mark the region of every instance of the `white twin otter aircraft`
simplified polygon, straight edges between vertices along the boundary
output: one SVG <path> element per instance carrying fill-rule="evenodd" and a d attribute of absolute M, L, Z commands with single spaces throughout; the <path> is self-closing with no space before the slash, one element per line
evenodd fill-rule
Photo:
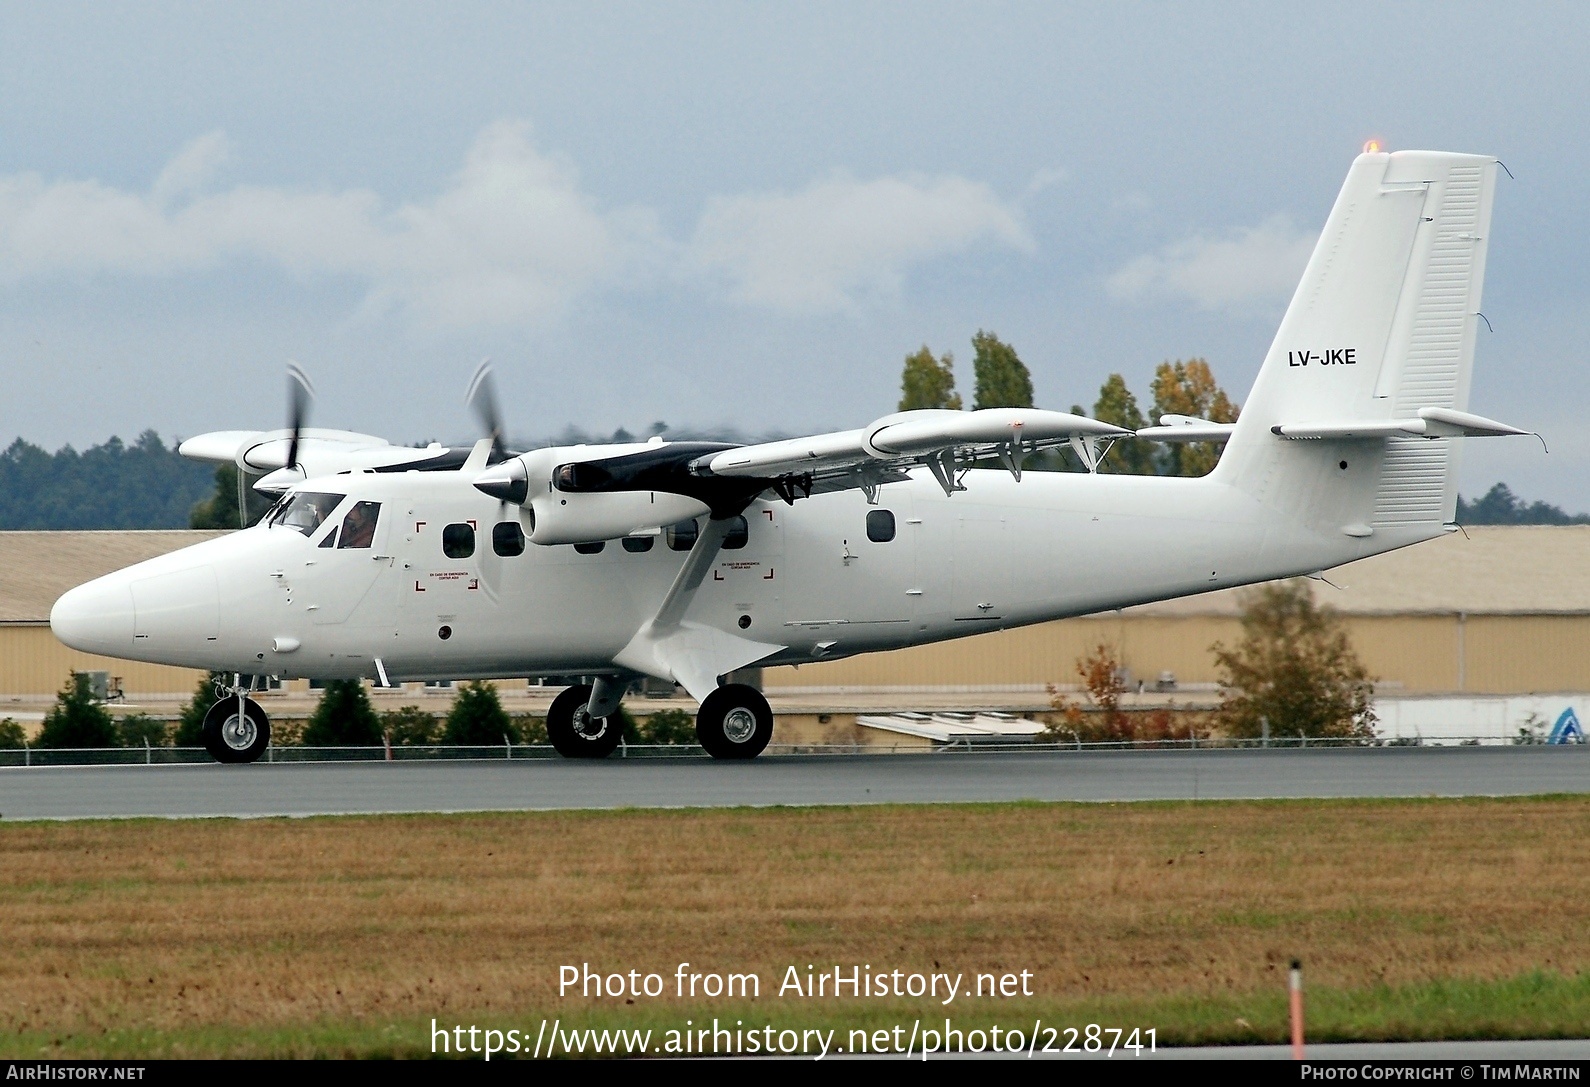
<path fill-rule="evenodd" d="M 504 451 L 489 373 L 479 372 L 470 395 L 493 435 L 469 449 L 411 449 L 352 433 L 302 428 L 308 390 L 297 383 L 290 430 L 204 434 L 181 444 L 182 454 L 269 473 L 255 487 L 281 498 L 259 525 L 103 576 L 62 596 L 50 615 L 54 633 L 71 648 L 115 657 L 234 673 L 240 679 L 205 720 L 205 745 L 220 762 L 252 762 L 267 748 L 270 723 L 248 692 L 254 676 L 372 679 L 386 687 L 406 680 L 591 676 L 553 701 L 546 728 L 563 756 L 604 758 L 619 744 L 619 700 L 639 676 L 678 682 L 699 702 L 699 742 L 715 758 L 754 758 L 770 742 L 773 714 L 757 689 L 724 678 L 744 666 L 811 662 L 947 639 L 1325 569 L 1452 531 L 1458 437 L 1527 433 L 1467 411 L 1497 160 L 1453 153 L 1367 151 L 1355 160 L 1237 424 L 1169 416 L 1137 434 L 1153 440 L 1225 442 L 1218 468 L 1203 479 L 1020 471 L 1024 455 L 1067 444 L 1091 470 L 1108 442 L 1131 432 L 1077 415 L 1033 409 L 900 412 L 850 431 L 751 445 L 673 441 Z"/>

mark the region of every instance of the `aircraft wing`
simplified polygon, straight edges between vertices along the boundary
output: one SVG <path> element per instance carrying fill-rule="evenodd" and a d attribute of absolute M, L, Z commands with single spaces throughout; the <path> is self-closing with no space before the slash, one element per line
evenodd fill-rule
<path fill-rule="evenodd" d="M 286 467 L 294 433 L 290 430 L 260 431 L 221 431 L 197 435 L 182 442 L 177 449 L 183 457 L 215 463 L 234 463 L 251 475 L 263 475 L 253 485 L 254 489 L 267 494 L 277 494 L 303 479 L 365 469 L 381 471 L 457 469 L 464 464 L 470 449 L 447 449 L 437 444 L 423 449 L 391 444 L 384 438 L 355 432 L 307 427 L 299 433 L 296 467 Z"/>
<path fill-rule="evenodd" d="M 1100 453 L 1095 442 L 1130 436 L 1130 431 L 1083 416 L 1031 408 L 992 408 L 968 412 L 948 410 L 918 410 L 891 414 L 857 429 L 757 444 L 708 453 L 689 462 L 689 472 L 701 478 L 768 479 L 788 501 L 791 487 L 806 493 L 850 487 L 869 489 L 882 482 L 903 478 L 907 468 L 928 467 L 948 493 L 958 488 L 952 479 L 957 465 L 995 456 L 1019 479 L 1021 459 L 1034 451 L 1069 444 L 1091 471 L 1096 468 Z"/>

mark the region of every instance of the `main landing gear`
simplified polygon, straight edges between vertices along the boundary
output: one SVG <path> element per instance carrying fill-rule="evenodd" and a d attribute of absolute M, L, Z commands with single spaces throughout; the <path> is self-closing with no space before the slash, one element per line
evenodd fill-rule
<path fill-rule="evenodd" d="M 713 690 L 702 704 L 697 716 L 697 732 L 699 741 L 708 754 L 717 759 L 751 759 L 760 754 L 770 742 L 773 730 L 773 714 L 765 697 L 752 686 L 741 684 L 729 684 Z"/>
<path fill-rule="evenodd" d="M 697 736 L 701 745 L 713 758 L 745 760 L 757 757 L 766 747 L 773 734 L 773 714 L 765 697 L 752 686 L 731 683 L 711 691 L 697 714 Z M 558 695 L 549 709 L 546 722 L 549 741 L 564 757 L 598 759 L 608 757 L 620 744 L 622 728 L 617 699 L 610 696 L 611 687 L 601 693 L 609 697 L 596 699 L 597 709 L 609 708 L 606 716 L 595 716 L 591 711 L 593 687 L 589 685 L 575 685 Z"/>
<path fill-rule="evenodd" d="M 225 694 L 208 710 L 201 727 L 202 744 L 214 759 L 223 763 L 250 763 L 257 760 L 269 746 L 270 728 L 268 717 L 256 701 L 234 691 Z"/>

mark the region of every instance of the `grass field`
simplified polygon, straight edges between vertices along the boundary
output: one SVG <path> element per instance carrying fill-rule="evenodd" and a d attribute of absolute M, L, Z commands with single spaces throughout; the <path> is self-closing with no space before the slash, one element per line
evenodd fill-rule
<path fill-rule="evenodd" d="M 572 1025 L 669 1027 L 716 1018 L 795 1027 L 881 1027 L 922 1020 L 1156 1027 L 1159 1043 L 1284 1040 L 1286 961 L 1304 959 L 1314 1039 L 1582 1036 L 1590 1035 L 1590 946 L 1583 929 L 1590 888 L 1590 799 L 1549 799 L 948 806 L 0 824 L 0 1034 L 2 1055 L 429 1055 L 431 1021 L 534 1030 L 542 1015 Z M 932 999 L 775 996 L 788 965 L 975 974 L 1031 971 L 1033 997 Z M 559 966 L 586 963 L 603 972 L 658 972 L 671 986 L 681 960 L 695 972 L 757 972 L 761 999 L 559 997 Z"/>

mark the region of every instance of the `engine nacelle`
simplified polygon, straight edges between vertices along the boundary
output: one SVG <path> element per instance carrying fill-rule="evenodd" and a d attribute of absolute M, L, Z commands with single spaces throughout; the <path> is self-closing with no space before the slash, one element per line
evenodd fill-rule
<path fill-rule="evenodd" d="M 584 543 L 615 539 L 708 514 L 710 507 L 698 500 L 668 492 L 641 491 L 606 493 L 567 493 L 553 489 L 533 496 L 528 504 L 534 513 L 534 528 L 529 537 L 537 545 Z"/>
<path fill-rule="evenodd" d="M 648 448 L 640 445 L 538 449 L 493 466 L 476 478 L 475 487 L 494 497 L 523 506 L 532 512 L 533 527 L 528 536 L 532 543 L 545 546 L 595 542 L 616 539 L 708 514 L 709 507 L 699 500 L 666 491 L 640 490 L 589 492 L 559 490 L 552 477 L 559 467 Z"/>

